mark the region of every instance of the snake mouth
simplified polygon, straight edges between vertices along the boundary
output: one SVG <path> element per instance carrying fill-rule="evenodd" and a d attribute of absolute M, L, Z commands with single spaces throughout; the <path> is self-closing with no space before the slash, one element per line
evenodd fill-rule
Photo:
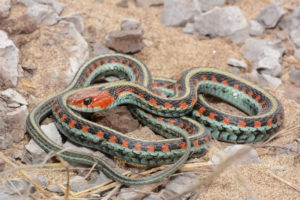
<path fill-rule="evenodd" d="M 107 108 L 114 103 L 115 103 L 115 100 L 113 96 L 109 92 L 105 90 L 101 91 L 97 88 L 91 88 L 87 89 L 83 89 L 78 91 L 71 95 L 67 98 L 67 105 L 74 110 L 78 111 L 87 112 L 93 112 L 105 109 Z"/>

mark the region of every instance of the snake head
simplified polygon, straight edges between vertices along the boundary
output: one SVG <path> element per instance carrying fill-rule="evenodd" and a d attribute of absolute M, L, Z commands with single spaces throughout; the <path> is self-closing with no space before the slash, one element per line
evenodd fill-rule
<path fill-rule="evenodd" d="M 106 90 L 99 90 L 99 88 L 89 88 L 87 89 L 83 89 L 76 92 L 71 95 L 67 98 L 67 102 L 68 106 L 74 110 L 85 112 L 93 112 L 101 110 L 108 108 L 111 104 L 115 102 L 113 95 L 112 95 Z"/>

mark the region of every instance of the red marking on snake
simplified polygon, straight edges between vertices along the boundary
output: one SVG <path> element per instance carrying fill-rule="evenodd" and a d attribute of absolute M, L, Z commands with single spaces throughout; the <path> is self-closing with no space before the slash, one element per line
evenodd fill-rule
<path fill-rule="evenodd" d="M 57 108 L 58 104 L 55 104 L 53 107 L 54 110 Z"/>
<path fill-rule="evenodd" d="M 148 113 L 146 114 L 150 117 L 152 117 L 154 116 L 150 113 Z"/>
<path fill-rule="evenodd" d="M 118 139 L 114 136 L 110 136 L 109 140 L 107 140 L 113 143 L 116 143 L 116 139 Z"/>
<path fill-rule="evenodd" d="M 193 141 L 193 147 L 198 147 L 199 145 L 197 140 Z"/>
<path fill-rule="evenodd" d="M 86 72 L 89 77 L 91 73 L 89 67 Z"/>
<path fill-rule="evenodd" d="M 55 113 L 58 115 L 59 115 L 62 110 L 61 108 Z"/>
<path fill-rule="evenodd" d="M 246 122 L 242 120 L 241 119 L 238 123 L 238 126 L 241 127 L 246 127 Z"/>
<path fill-rule="evenodd" d="M 260 103 L 261 107 L 265 107 L 264 106 L 266 103 L 266 101 L 264 101 Z"/>
<path fill-rule="evenodd" d="M 120 58 L 118 62 L 118 63 L 123 64 L 124 59 L 122 58 Z M 128 60 L 127 62 L 129 62 Z M 126 63 L 125 64 L 126 66 Z"/>
<path fill-rule="evenodd" d="M 150 104 L 157 106 L 157 101 L 153 98 L 152 97 L 149 101 Z"/>
<path fill-rule="evenodd" d="M 210 113 L 208 117 L 209 119 L 214 120 L 215 120 L 215 116 L 217 116 L 217 114 L 215 113 Z"/>
<path fill-rule="evenodd" d="M 184 123 L 181 123 L 177 125 L 180 129 L 181 128 L 184 126 Z"/>
<path fill-rule="evenodd" d="M 127 62 L 126 61 L 125 65 L 128 66 L 130 65 L 130 61 L 128 59 Z"/>
<path fill-rule="evenodd" d="M 239 90 L 239 85 L 238 84 L 234 84 L 234 89 Z"/>
<path fill-rule="evenodd" d="M 261 98 L 260 94 L 259 96 L 258 94 L 255 99 L 256 102 L 259 102 Z"/>
<path fill-rule="evenodd" d="M 267 126 L 272 126 L 273 124 L 272 120 L 274 119 L 271 118 L 267 120 Z"/>
<path fill-rule="evenodd" d="M 88 130 L 90 127 L 86 125 L 84 125 L 81 130 L 84 132 L 88 133 Z"/>
<path fill-rule="evenodd" d="M 131 68 L 132 70 L 136 69 L 136 65 L 132 65 Z"/>
<path fill-rule="evenodd" d="M 230 122 L 230 118 L 226 117 L 225 116 L 222 122 L 224 124 L 228 125 Z"/>
<path fill-rule="evenodd" d="M 171 103 L 167 102 L 164 104 L 165 109 L 166 108 L 172 108 L 173 106 Z"/>
<path fill-rule="evenodd" d="M 186 149 L 186 142 L 184 142 L 180 144 L 181 149 Z"/>
<path fill-rule="evenodd" d="M 169 150 L 169 145 L 165 144 L 167 145 L 162 145 L 162 152 L 166 152 L 171 150 Z"/>
<path fill-rule="evenodd" d="M 248 95 L 251 99 L 253 95 L 253 91 L 251 89 L 248 93 Z"/>
<path fill-rule="evenodd" d="M 103 60 L 104 64 L 108 64 L 108 59 L 105 59 Z"/>
<path fill-rule="evenodd" d="M 207 109 L 205 107 L 201 107 L 201 108 L 197 110 L 198 113 L 201 117 L 203 114 L 203 112 Z"/>
<path fill-rule="evenodd" d="M 196 100 L 193 96 L 191 99 L 191 103 L 194 104 L 196 103 Z"/>
<path fill-rule="evenodd" d="M 70 127 L 74 128 L 76 123 L 78 123 L 74 120 L 71 120 L 69 124 Z"/>
<path fill-rule="evenodd" d="M 211 81 L 214 82 L 218 82 L 215 76 L 211 76 Z"/>
<path fill-rule="evenodd" d="M 138 96 L 143 99 L 144 99 L 144 95 L 141 93 L 139 93 Z"/>
<path fill-rule="evenodd" d="M 92 72 L 95 70 L 95 65 L 93 63 L 90 68 Z"/>
<path fill-rule="evenodd" d="M 173 125 L 175 124 L 176 120 L 170 120 L 169 119 L 168 124 Z"/>
<path fill-rule="evenodd" d="M 245 93 L 246 93 L 246 88 L 242 88 L 242 92 Z"/>
<path fill-rule="evenodd" d="M 161 121 L 163 121 L 163 117 L 157 117 L 156 120 Z"/>
<path fill-rule="evenodd" d="M 61 118 L 61 121 L 64 121 L 67 117 L 66 113 L 65 115 L 64 113 Z"/>
<path fill-rule="evenodd" d="M 176 86 L 178 88 L 180 88 L 182 85 L 179 83 L 177 83 Z"/>
<path fill-rule="evenodd" d="M 281 118 L 279 114 L 275 117 L 277 118 L 277 123 L 281 123 Z"/>
<path fill-rule="evenodd" d="M 153 87 L 158 87 L 158 84 L 155 80 L 153 83 Z"/>
<path fill-rule="evenodd" d="M 122 146 L 128 148 L 128 142 L 127 141 L 123 139 L 122 142 Z"/>
<path fill-rule="evenodd" d="M 127 92 L 134 93 L 135 90 L 132 88 L 126 88 L 125 91 Z"/>
<path fill-rule="evenodd" d="M 111 60 L 111 63 L 115 63 L 116 61 L 115 57 L 114 59 L 113 57 Z"/>
<path fill-rule="evenodd" d="M 227 85 L 228 87 L 229 84 L 227 80 L 225 78 L 224 81 L 223 79 L 221 83 L 224 85 Z"/>
<path fill-rule="evenodd" d="M 137 143 L 134 148 L 135 150 L 140 151 L 141 151 L 141 144 L 139 143 Z"/>
<path fill-rule="evenodd" d="M 254 121 L 254 127 L 261 127 L 261 122 L 259 121 Z"/>
<path fill-rule="evenodd" d="M 100 138 L 104 139 L 102 138 L 104 138 L 104 133 L 101 131 L 97 131 L 96 135 Z"/>
<path fill-rule="evenodd" d="M 140 75 L 141 74 L 137 71 L 135 74 L 136 77 L 139 77 Z"/>
<path fill-rule="evenodd" d="M 96 66 L 97 68 L 101 66 L 101 61 L 99 60 L 96 61 Z"/>
<path fill-rule="evenodd" d="M 169 84 L 166 83 L 162 85 L 163 88 L 167 88 Z"/>
<path fill-rule="evenodd" d="M 154 146 L 147 146 L 148 149 L 146 150 L 149 152 L 154 152 Z"/>
<path fill-rule="evenodd" d="M 207 77 L 204 75 L 202 75 L 201 78 L 204 82 L 205 81 L 207 80 Z"/>
<path fill-rule="evenodd" d="M 187 108 L 188 106 L 186 102 L 180 102 L 179 107 L 182 108 Z"/>

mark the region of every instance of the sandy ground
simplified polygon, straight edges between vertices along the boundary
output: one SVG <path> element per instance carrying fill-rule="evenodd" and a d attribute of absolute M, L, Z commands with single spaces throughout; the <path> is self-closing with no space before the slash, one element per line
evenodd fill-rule
<path fill-rule="evenodd" d="M 99 41 L 104 43 L 104 35 L 110 31 L 118 29 L 123 18 L 135 18 L 139 20 L 145 32 L 144 38 L 152 42 L 152 46 L 147 46 L 133 56 L 140 59 L 149 67 L 152 74 L 156 76 L 161 75 L 174 78 L 187 69 L 194 66 L 213 66 L 224 70 L 231 71 L 231 67 L 226 64 L 228 57 L 243 60 L 240 51 L 240 45 L 234 44 L 228 39 L 220 38 L 203 40 L 199 36 L 183 34 L 181 28 L 165 27 L 160 22 L 162 7 L 136 8 L 131 1 L 128 8 L 120 8 L 115 5 L 118 1 L 114 0 L 103 3 L 98 3 L 94 0 L 77 1 L 67 0 L 60 1 L 68 5 L 62 15 L 74 13 L 80 13 L 84 20 L 85 28 L 93 31 L 83 33 L 84 38 L 91 43 Z M 244 199 L 252 197 L 256 199 L 300 199 L 299 192 L 273 176 L 275 174 L 285 180 L 299 187 L 300 183 L 300 163 L 299 154 L 285 154 L 277 155 L 274 150 L 290 143 L 296 152 L 297 146 L 296 140 L 300 131 L 300 106 L 285 96 L 285 91 L 292 86 L 288 79 L 292 64 L 299 68 L 300 61 L 291 58 L 291 54 L 284 56 L 283 65 L 282 86 L 275 91 L 269 91 L 280 99 L 284 107 L 286 119 L 282 129 L 283 133 L 267 144 L 262 144 L 255 147 L 258 152 L 261 163 L 257 164 L 242 165 L 233 167 L 231 166 L 215 179 L 209 187 L 199 188 L 200 194 L 198 199 Z M 59 49 L 50 49 L 46 52 L 41 53 L 37 45 L 33 41 L 21 47 L 20 52 L 23 55 L 20 63 L 37 67 L 37 71 L 32 77 L 26 76 L 22 79 L 29 81 L 35 88 L 28 88 L 21 81 L 17 88 L 25 95 L 34 94 L 39 100 L 64 87 L 56 85 L 53 87 L 43 85 L 40 77 L 44 67 L 49 68 L 54 65 L 59 66 L 68 65 L 67 57 L 61 53 Z M 270 1 L 245 0 L 235 4 L 241 8 L 247 20 L 253 19 Z M 51 184 L 61 184 L 65 179 L 65 174 L 61 172 L 61 176 L 57 176 L 57 172 L 51 173 L 47 170 L 40 170 L 33 172 L 48 176 Z M 207 162 L 215 151 L 228 145 L 220 142 L 218 148 L 216 144 L 205 157 L 199 159 L 203 162 Z M 300 3 L 296 1 L 288 1 L 285 5 L 286 9 L 296 8 Z M 204 179 L 210 173 L 200 168 L 194 170 L 199 172 L 200 179 Z M 275 38 L 275 30 L 267 30 L 264 38 Z M 22 148 L 23 144 L 17 144 L 14 148 Z M 13 152 L 12 147 L 7 153 Z M 289 128 L 299 126 L 293 130 Z"/>

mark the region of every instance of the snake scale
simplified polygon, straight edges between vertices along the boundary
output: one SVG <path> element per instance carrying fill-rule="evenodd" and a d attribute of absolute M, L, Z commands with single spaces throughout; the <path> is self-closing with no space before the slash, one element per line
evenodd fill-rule
<path fill-rule="evenodd" d="M 63 158 L 68 161 L 92 165 L 96 162 L 96 166 L 112 179 L 127 185 L 138 185 L 156 182 L 176 171 L 190 156 L 200 157 L 207 151 L 211 135 L 218 140 L 234 143 L 248 143 L 266 140 L 283 124 L 283 108 L 278 100 L 269 93 L 257 86 L 245 80 L 231 74 L 212 67 L 195 67 L 184 71 L 176 81 L 170 79 L 159 77 L 152 78 L 148 68 L 140 61 L 130 56 L 119 54 L 109 54 L 95 57 L 83 65 L 79 70 L 71 83 L 65 90 L 46 99 L 33 108 L 27 120 L 27 130 L 34 140 L 47 152 L 52 151 L 57 152 Z M 99 158 L 92 155 L 70 150 L 65 150 L 47 137 L 40 127 L 41 121 L 52 114 L 54 116 L 58 129 L 70 140 L 81 145 L 97 149 L 110 155 L 119 157 L 130 162 L 148 165 L 157 165 L 174 163 L 170 168 L 147 177 L 137 178 L 131 178 L 120 174 L 111 166 Z M 82 117 L 88 113 L 111 108 L 125 103 L 136 118 L 167 139 L 152 141 L 137 139 L 91 121 L 86 117 Z M 210 105 L 203 96 L 204 93 L 218 97 L 244 111 L 249 116 L 237 116 L 218 110 Z M 95 84 L 97 78 L 112 75 L 119 77 L 123 80 L 114 82 Z M 168 97 L 163 97 L 153 93 L 151 89 L 156 87 L 160 88 Z"/>

